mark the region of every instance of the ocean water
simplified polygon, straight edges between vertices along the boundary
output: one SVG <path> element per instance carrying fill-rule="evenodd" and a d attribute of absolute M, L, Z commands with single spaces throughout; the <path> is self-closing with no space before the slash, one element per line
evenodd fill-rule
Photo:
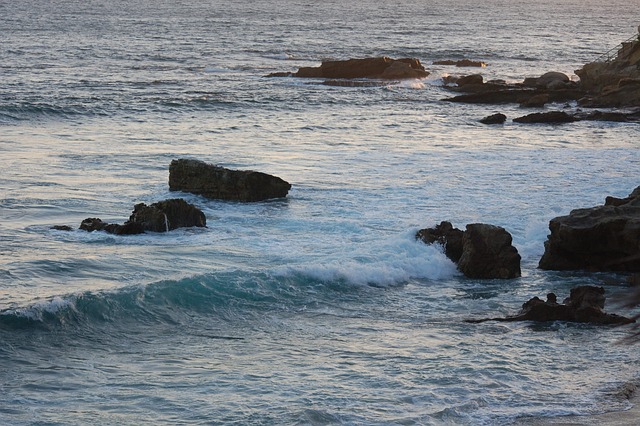
<path fill-rule="evenodd" d="M 503 316 L 517 312 L 524 300 L 553 291 L 563 298 L 575 284 L 606 285 L 610 312 L 632 313 L 610 302 L 627 291 L 624 275 L 538 271 L 549 219 L 577 208 L 601 204 L 607 195 L 625 196 L 640 184 L 640 127 L 635 123 L 582 122 L 559 126 L 480 126 L 478 119 L 500 110 L 511 119 L 529 112 L 518 107 L 450 104 L 441 77 L 479 71 L 432 65 L 434 60 L 471 58 L 488 62 L 484 77 L 514 81 L 554 70 L 569 73 L 635 34 L 638 23 L 639 0 L 595 2 L 497 0 L 313 2 L 303 0 L 211 1 L 0 1 L 0 425 L 217 424 L 405 424 L 509 424 L 520 418 L 599 413 L 629 408 L 617 389 L 640 376 L 638 347 L 619 344 L 627 329 L 556 323 L 463 323 L 468 318 Z M 507 281 L 466 279 L 438 248 L 414 241 L 415 231 L 444 220 L 462 228 L 468 223 L 483 222 L 506 227 L 522 257 L 523 278 Z M 247 204 L 212 200 L 168 190 L 168 165 L 175 158 L 194 158 L 236 169 L 253 169 L 280 176 L 294 185 L 286 199 Z M 264 78 L 265 74 L 317 65 L 323 60 L 382 55 L 419 58 L 432 74 L 427 79 L 363 88 L 327 87 L 314 80 Z M 209 227 L 135 236 L 51 230 L 51 225 L 77 225 L 87 216 L 123 223 L 137 202 L 150 203 L 178 196 L 200 207 L 206 214 Z M 574 103 L 548 109 L 576 109 Z"/>

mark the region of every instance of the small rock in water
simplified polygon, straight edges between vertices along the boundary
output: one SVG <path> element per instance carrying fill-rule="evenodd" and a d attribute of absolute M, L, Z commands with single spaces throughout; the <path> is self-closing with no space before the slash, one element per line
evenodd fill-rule
<path fill-rule="evenodd" d="M 497 114 L 490 115 L 480 120 L 480 123 L 485 124 L 503 124 L 506 120 L 507 119 L 506 115 L 505 115 L 501 113 L 495 113 Z"/>

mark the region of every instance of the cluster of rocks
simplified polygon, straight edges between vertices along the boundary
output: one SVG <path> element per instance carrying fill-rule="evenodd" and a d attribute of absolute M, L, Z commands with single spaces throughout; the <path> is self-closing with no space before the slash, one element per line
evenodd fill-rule
<path fill-rule="evenodd" d="M 512 244 L 512 237 L 503 227 L 486 224 L 468 224 L 465 231 L 453 227 L 451 223 L 444 221 L 435 227 L 419 230 L 415 237 L 428 244 L 438 243 L 443 246 L 446 254 L 457 265 L 459 270 L 466 276 L 471 278 L 488 279 L 492 278 L 505 279 L 517 278 L 521 275 L 520 262 L 521 258 L 517 250 Z"/>
<path fill-rule="evenodd" d="M 432 62 L 435 65 L 441 65 L 461 67 L 478 67 L 483 68 L 487 66 L 486 62 L 480 61 L 476 61 L 468 59 L 463 59 L 461 60 L 440 60 Z"/>
<path fill-rule="evenodd" d="M 183 191 L 201 195 L 214 199 L 240 201 L 261 201 L 269 199 L 286 197 L 292 185 L 277 177 L 260 172 L 233 170 L 191 159 L 179 159 L 171 161 L 169 177 L 169 186 L 171 191 Z M 200 209 L 180 198 L 174 198 L 154 203 L 149 206 L 143 203 L 136 204 L 128 220 L 122 224 L 108 223 L 98 218 L 88 218 L 82 221 L 79 228 L 88 232 L 101 231 L 117 235 L 131 235 L 149 232 L 165 232 L 184 227 L 206 227 L 206 216 Z M 53 229 L 71 232 L 72 227 L 65 225 L 56 225 Z"/>
<path fill-rule="evenodd" d="M 394 59 L 386 57 L 375 57 L 371 58 L 366 58 L 343 60 L 327 61 L 323 61 L 319 67 L 302 67 L 296 72 L 281 72 L 269 74 L 268 77 L 290 77 L 328 79 L 370 79 L 393 80 L 425 78 L 429 75 L 418 59 L 412 58 L 408 58 Z"/>
<path fill-rule="evenodd" d="M 603 121 L 626 122 L 640 122 L 640 110 L 632 112 L 604 112 L 596 110 L 596 111 L 585 113 L 581 111 L 572 114 L 565 111 L 551 111 L 532 113 L 519 117 L 513 119 L 513 122 L 519 123 L 536 124 L 542 123 L 549 124 L 557 124 L 570 123 L 578 121 Z M 503 124 L 507 119 L 506 115 L 499 113 L 487 116 L 479 121 L 484 124 Z"/>
<path fill-rule="evenodd" d="M 621 324 L 627 324 L 635 322 L 633 319 L 618 315 L 604 312 L 605 296 L 605 291 L 603 287 L 589 286 L 579 286 L 571 289 L 569 297 L 564 300 L 562 304 L 557 302 L 557 296 L 553 293 L 549 293 L 545 302 L 536 296 L 524 303 L 520 312 L 516 315 L 504 317 L 465 320 L 466 322 L 477 323 L 488 321 L 532 321 L 539 322 L 560 321 L 586 323 L 606 325 Z"/>

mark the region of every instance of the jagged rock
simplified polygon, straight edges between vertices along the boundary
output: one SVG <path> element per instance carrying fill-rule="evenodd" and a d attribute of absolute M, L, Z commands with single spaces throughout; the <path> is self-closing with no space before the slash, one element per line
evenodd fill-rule
<path fill-rule="evenodd" d="M 545 244 L 545 251 L 539 263 L 540 269 L 555 270 L 626 271 L 633 272 L 640 272 L 640 186 L 626 199 L 609 198 L 606 205 L 591 208 L 572 210 L 569 215 L 553 218 L 549 224 L 550 234 Z"/>
<path fill-rule="evenodd" d="M 580 286 L 572 289 L 570 295 L 562 304 L 558 304 L 555 293 L 548 293 L 546 302 L 536 297 L 524 303 L 520 312 L 516 315 L 503 318 L 489 318 L 473 320 L 468 320 L 464 322 L 476 323 L 488 321 L 534 321 L 538 322 L 561 321 L 597 324 L 601 325 L 626 324 L 636 322 L 632 319 L 614 314 L 609 314 L 603 311 L 605 300 L 605 291 L 603 287 L 589 286 Z"/>
<path fill-rule="evenodd" d="M 319 67 L 302 67 L 295 73 L 286 73 L 286 76 L 305 78 L 350 79 L 364 78 L 393 80 L 400 79 L 426 78 L 429 74 L 420 63 L 419 59 L 411 58 L 393 59 L 386 57 L 376 57 L 374 58 L 367 58 L 343 60 L 339 61 L 323 61 Z M 275 73 L 268 76 L 273 77 L 283 76 L 284 73 Z"/>
<path fill-rule="evenodd" d="M 515 278 L 521 276 L 520 262 L 521 258 L 517 250 L 512 244 L 512 237 L 504 228 L 492 225 L 476 223 L 467 225 L 463 238 L 463 252 L 458 264 L 458 268 L 466 277 L 488 279 L 492 278 L 507 279 Z"/>
<path fill-rule="evenodd" d="M 171 191 L 183 191 L 201 195 L 214 199 L 241 201 L 260 201 L 269 199 L 285 197 L 292 185 L 278 177 L 256 171 L 242 171 L 232 170 L 206 163 L 198 160 L 184 159 L 172 160 L 170 165 L 169 186 Z"/>
<path fill-rule="evenodd" d="M 487 124 L 503 124 L 506 120 L 507 119 L 506 115 L 505 115 L 501 113 L 498 113 L 491 115 L 484 118 L 480 120 L 480 123 Z"/>
<path fill-rule="evenodd" d="M 464 232 L 460 229 L 454 228 L 450 222 L 444 221 L 434 228 L 428 228 L 420 230 L 416 233 L 416 238 L 422 240 L 424 243 L 429 244 L 437 243 L 443 246 L 445 250 L 445 255 L 455 263 L 457 263 L 462 255 L 463 247 L 463 236 Z"/>
<path fill-rule="evenodd" d="M 549 112 L 539 113 L 535 113 L 513 119 L 514 122 L 521 123 L 549 123 L 554 124 L 575 122 L 579 119 L 563 111 L 551 111 Z"/>
<path fill-rule="evenodd" d="M 105 222 L 98 218 L 88 218 L 82 221 L 79 228 L 88 232 L 99 231 L 103 231 L 111 234 L 122 235 L 131 235 L 140 234 L 146 232 L 167 232 L 182 227 L 206 227 L 206 218 L 203 212 L 194 206 L 181 199 L 170 199 L 147 206 L 144 202 L 134 206 L 134 210 L 128 221 L 123 224 L 110 224 Z"/>
<path fill-rule="evenodd" d="M 467 59 L 460 60 L 441 60 L 432 62 L 435 65 L 450 65 L 460 67 L 485 67 L 488 65 L 484 62 L 480 61 L 475 61 Z"/>

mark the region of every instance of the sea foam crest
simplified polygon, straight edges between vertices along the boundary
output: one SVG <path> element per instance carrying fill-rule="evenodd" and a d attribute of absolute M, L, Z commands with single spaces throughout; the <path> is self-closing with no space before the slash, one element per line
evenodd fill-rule
<path fill-rule="evenodd" d="M 24 318 L 29 320 L 41 322 L 47 314 L 56 316 L 60 312 L 67 309 L 75 309 L 74 302 L 70 299 L 57 296 L 47 301 L 38 302 L 27 307 L 7 310 L 2 313 L 4 315 L 13 315 Z"/>
<path fill-rule="evenodd" d="M 335 258 L 317 263 L 285 266 L 276 269 L 275 273 L 285 276 L 290 275 L 304 275 L 319 281 L 343 281 L 357 285 L 391 286 L 400 284 L 415 279 L 441 280 L 452 277 L 458 274 L 455 264 L 448 259 L 444 254 L 441 247 L 437 245 L 427 245 L 415 240 L 415 232 L 412 231 L 377 247 L 371 247 L 367 253 L 353 253 L 340 258 Z"/>

